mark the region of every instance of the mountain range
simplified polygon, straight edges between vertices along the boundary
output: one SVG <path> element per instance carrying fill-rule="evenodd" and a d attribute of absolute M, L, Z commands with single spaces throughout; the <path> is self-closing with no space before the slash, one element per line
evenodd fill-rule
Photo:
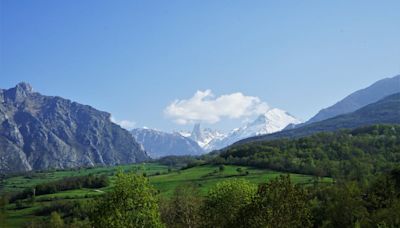
<path fill-rule="evenodd" d="M 99 111 L 89 106 L 80 104 L 60 97 L 45 96 L 33 91 L 32 87 L 26 83 L 21 83 L 10 89 L 0 90 L 0 173 L 50 169 L 60 169 L 87 166 L 125 164 L 145 161 L 149 159 L 148 155 L 134 139 L 128 131 L 111 122 L 109 113 Z"/>
<path fill-rule="evenodd" d="M 275 108 L 270 109 L 250 122 L 227 133 L 208 128 L 202 129 L 201 124 L 196 124 L 191 132 L 178 132 L 168 133 L 153 129 L 135 129 L 129 132 L 111 121 L 110 114 L 60 97 L 46 96 L 34 91 L 28 83 L 20 83 L 13 88 L 7 89 L 0 89 L 0 173 L 20 172 L 33 170 L 60 169 L 88 166 L 126 164 L 146 161 L 152 158 L 157 158 L 170 155 L 199 155 L 215 150 L 219 150 L 234 144 L 240 144 L 257 141 L 263 141 L 284 138 L 296 138 L 326 131 L 334 131 L 346 128 L 354 128 L 374 124 L 400 124 L 400 75 L 394 77 L 381 80 L 364 89 L 355 92 L 333 105 L 322 110 L 307 122 L 303 123 L 285 111 Z"/>
<path fill-rule="evenodd" d="M 259 116 L 252 122 L 248 123 L 241 127 L 233 130 L 227 134 L 208 128 L 202 129 L 200 124 L 195 124 L 193 130 L 190 132 L 169 133 L 147 128 L 142 128 L 134 129 L 132 133 L 136 140 L 143 145 L 144 149 L 149 153 L 152 158 L 157 158 L 169 155 L 200 155 L 204 153 L 223 148 L 232 144 L 242 139 L 249 137 L 276 132 L 281 130 L 289 124 L 297 124 L 301 122 L 285 111 L 275 108 L 274 108 Z"/>

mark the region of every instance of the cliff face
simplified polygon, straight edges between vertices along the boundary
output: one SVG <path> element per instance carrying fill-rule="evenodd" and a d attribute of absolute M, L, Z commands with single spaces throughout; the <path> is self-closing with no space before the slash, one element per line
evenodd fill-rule
<path fill-rule="evenodd" d="M 56 168 L 66 168 L 99 165 L 113 165 L 140 162 L 148 159 L 147 154 L 128 132 L 110 121 L 110 114 L 99 111 L 89 106 L 80 104 L 58 97 L 45 96 L 32 91 L 30 84 L 20 83 L 16 87 L 6 90 L 0 90 L 0 172 L 12 172 Z"/>

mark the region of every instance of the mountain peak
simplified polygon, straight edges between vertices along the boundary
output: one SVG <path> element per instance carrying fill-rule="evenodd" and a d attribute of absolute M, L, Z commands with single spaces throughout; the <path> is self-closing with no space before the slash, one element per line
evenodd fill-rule
<path fill-rule="evenodd" d="M 269 131 L 278 131 L 284 129 L 281 127 L 284 127 L 290 124 L 296 124 L 300 123 L 300 121 L 290 114 L 283 110 L 277 108 L 273 108 L 258 116 L 258 118 L 254 121 L 248 124 L 247 127 L 249 127 L 257 125 L 264 125 L 268 128 L 273 127 L 272 129 L 266 131 L 265 133 L 273 133 Z"/>
<path fill-rule="evenodd" d="M 194 126 L 194 127 L 191 134 L 191 138 L 196 141 L 203 141 L 203 134 L 200 123 L 196 123 Z"/>
<path fill-rule="evenodd" d="M 24 100 L 33 90 L 30 84 L 29 84 L 25 82 L 20 82 L 15 87 L 4 91 L 4 93 L 5 97 L 15 102 L 20 102 Z"/>
<path fill-rule="evenodd" d="M 302 122 L 300 121 L 285 111 L 277 108 L 273 108 L 260 115 L 252 122 L 248 123 L 240 128 L 236 128 L 226 135 L 207 129 L 201 129 L 199 125 L 195 125 L 191 138 L 198 142 L 198 144 L 202 147 L 207 151 L 218 149 L 228 146 L 240 140 L 245 138 L 259 135 L 268 134 L 280 131 L 290 124 L 298 124 Z M 200 133 L 197 135 L 193 133 Z M 198 140 L 199 138 L 204 140 Z"/>
<path fill-rule="evenodd" d="M 32 86 L 29 83 L 25 82 L 21 82 L 17 84 L 15 88 L 16 89 L 21 91 L 25 91 L 25 92 L 29 93 L 33 92 Z"/>

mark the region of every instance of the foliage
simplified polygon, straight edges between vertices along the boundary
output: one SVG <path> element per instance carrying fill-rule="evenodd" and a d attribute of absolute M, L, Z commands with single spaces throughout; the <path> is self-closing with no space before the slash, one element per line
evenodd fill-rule
<path fill-rule="evenodd" d="M 189 164 L 194 164 L 200 160 L 196 157 L 191 156 L 187 155 L 188 156 L 168 156 L 160 158 L 157 161 L 157 163 L 171 167 L 174 167 L 179 168 L 187 166 Z"/>
<path fill-rule="evenodd" d="M 299 186 L 295 186 L 291 181 L 289 175 L 283 176 L 283 175 L 265 184 L 261 184 L 256 195 L 249 204 L 241 209 L 241 211 L 237 217 L 236 222 L 237 226 L 242 227 L 272 227 L 276 228 L 285 227 L 311 227 L 311 214 L 309 204 L 307 199 L 307 195 L 303 188 Z"/>
<path fill-rule="evenodd" d="M 9 202 L 8 196 L 7 195 L 3 195 L 1 196 L 0 197 L 0 227 L 4 227 L 5 221 L 7 217 L 7 215 L 6 208 Z"/>
<path fill-rule="evenodd" d="M 202 201 L 199 195 L 198 189 L 192 185 L 181 185 L 176 188 L 174 193 L 171 199 L 164 201 L 161 205 L 161 214 L 163 222 L 169 227 L 178 228 L 185 228 L 187 227 L 192 228 L 199 227 L 201 219 L 200 214 L 200 208 L 202 204 Z"/>
<path fill-rule="evenodd" d="M 203 222 L 205 227 L 228 227 L 233 226 L 237 215 L 241 209 L 247 206 L 251 201 L 255 194 L 257 189 L 256 185 L 253 184 L 248 181 L 240 179 L 233 179 L 218 183 L 217 185 L 211 188 L 204 202 L 202 209 Z"/>
<path fill-rule="evenodd" d="M 97 176 L 93 175 L 86 175 L 88 176 L 67 177 L 63 178 L 63 179 L 51 182 L 39 184 L 31 188 L 28 188 L 21 192 L 15 195 L 11 199 L 11 203 L 19 199 L 25 199 L 29 197 L 33 197 L 48 194 L 52 194 L 57 192 L 76 189 L 87 188 L 100 188 L 108 186 L 109 182 L 107 175 L 101 175 Z"/>
<path fill-rule="evenodd" d="M 91 222 L 94 227 L 120 228 L 125 227 L 162 227 L 157 202 L 155 196 L 155 190 L 149 183 L 148 179 L 142 176 L 131 173 L 126 174 L 121 172 L 117 174 L 117 178 L 113 190 L 105 194 L 101 197 L 97 199 L 94 205 L 93 210 L 90 214 L 90 218 Z"/>
<path fill-rule="evenodd" d="M 359 183 L 353 181 L 340 183 L 331 186 L 317 187 L 310 188 L 309 198 L 312 199 L 313 205 L 312 211 L 314 222 L 314 226 L 322 227 L 354 227 L 355 224 L 359 224 L 362 227 L 400 227 L 400 203 L 400 191 L 398 179 L 398 168 L 388 173 L 380 175 L 368 185 L 364 186 Z"/>
<path fill-rule="evenodd" d="M 216 163 L 226 164 L 247 165 L 281 171 L 314 175 L 319 176 L 329 176 L 341 179 L 353 180 L 361 182 L 367 179 L 375 174 L 384 172 L 395 168 L 400 162 L 400 126 L 396 125 L 377 125 L 373 126 L 360 128 L 353 130 L 343 130 L 338 132 L 328 133 L 321 133 L 311 136 L 293 140 L 285 139 L 263 142 L 255 142 L 241 145 L 233 146 L 222 152 L 218 159 L 214 159 Z"/>
<path fill-rule="evenodd" d="M 60 228 L 64 227 L 64 222 L 60 215 L 56 212 L 52 212 L 50 216 L 49 224 L 49 228 Z"/>
<path fill-rule="evenodd" d="M 83 220 L 88 217 L 89 209 L 90 205 L 85 201 L 80 201 L 75 200 L 71 201 L 55 201 L 50 204 L 39 209 L 35 211 L 35 215 L 38 216 L 49 216 L 52 212 L 56 212 L 63 215 L 66 218 L 73 218 L 81 220 Z"/>

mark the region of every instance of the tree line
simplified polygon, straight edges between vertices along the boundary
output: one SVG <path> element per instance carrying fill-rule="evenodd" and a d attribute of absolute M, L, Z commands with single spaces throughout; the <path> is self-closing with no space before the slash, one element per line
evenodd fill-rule
<path fill-rule="evenodd" d="M 14 194 L 10 196 L 10 202 L 14 202 L 18 200 L 30 198 L 41 195 L 52 194 L 63 191 L 70 190 L 85 188 L 101 188 L 109 185 L 108 175 L 94 175 L 90 174 L 85 176 L 65 177 L 59 180 L 40 184 L 38 184 L 30 188 L 27 188 L 21 192 Z"/>

